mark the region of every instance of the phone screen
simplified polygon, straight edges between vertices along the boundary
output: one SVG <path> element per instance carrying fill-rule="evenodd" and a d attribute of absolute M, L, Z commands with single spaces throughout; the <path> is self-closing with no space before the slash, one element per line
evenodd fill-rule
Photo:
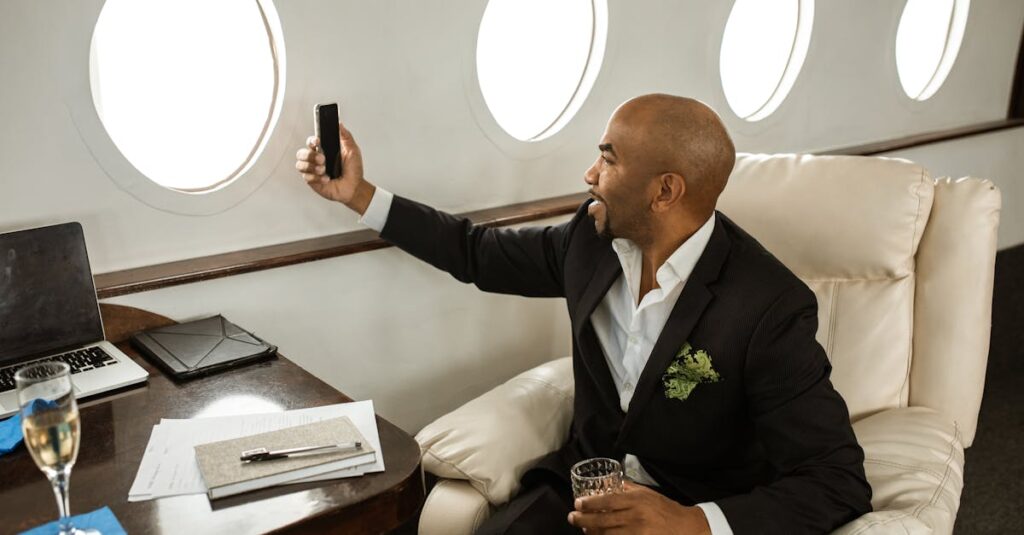
<path fill-rule="evenodd" d="M 326 174 L 332 179 L 340 177 L 342 173 L 341 152 L 338 124 L 339 120 L 337 103 L 318 105 L 316 109 L 316 134 L 319 138 L 321 149 L 325 157 Z"/>

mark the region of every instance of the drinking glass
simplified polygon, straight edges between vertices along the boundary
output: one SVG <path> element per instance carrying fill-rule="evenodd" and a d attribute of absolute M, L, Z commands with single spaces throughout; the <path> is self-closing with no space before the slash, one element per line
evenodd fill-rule
<path fill-rule="evenodd" d="M 572 466 L 570 470 L 574 497 L 578 498 L 594 495 L 623 492 L 623 473 L 621 465 L 618 461 L 607 458 L 594 458 L 581 461 Z"/>
<path fill-rule="evenodd" d="M 35 462 L 48 478 L 52 486 L 58 503 L 60 534 L 99 534 L 94 530 L 85 531 L 74 528 L 69 521 L 69 476 L 78 454 L 80 439 L 80 428 L 79 415 L 67 364 L 53 361 L 33 364 L 16 371 L 15 379 L 22 418 L 22 427 L 26 446 Z"/>

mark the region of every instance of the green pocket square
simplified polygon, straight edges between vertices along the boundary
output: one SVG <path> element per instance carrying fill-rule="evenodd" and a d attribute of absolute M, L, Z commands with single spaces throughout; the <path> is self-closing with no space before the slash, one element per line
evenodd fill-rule
<path fill-rule="evenodd" d="M 713 383 L 721 380 L 721 376 L 712 366 L 711 356 L 704 350 L 698 350 L 694 352 L 690 343 L 686 342 L 681 348 L 677 355 L 667 369 L 663 377 L 666 398 L 686 400 L 699 383 Z"/>

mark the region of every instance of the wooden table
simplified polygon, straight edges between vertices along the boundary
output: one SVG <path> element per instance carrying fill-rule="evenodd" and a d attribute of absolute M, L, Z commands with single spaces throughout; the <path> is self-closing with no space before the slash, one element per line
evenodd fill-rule
<path fill-rule="evenodd" d="M 163 418 L 184 418 L 270 412 L 349 402 L 349 398 L 283 357 L 184 383 L 175 383 L 131 348 L 126 339 L 135 331 L 175 323 L 170 319 L 135 308 L 105 304 L 100 306 L 108 338 L 151 373 L 148 382 L 80 402 L 83 442 L 69 482 L 72 515 L 109 505 L 128 533 L 225 533 L 236 534 L 278 531 L 296 533 L 378 533 L 391 530 L 412 517 L 424 501 L 419 447 L 412 437 L 378 415 L 377 422 L 387 471 L 350 479 L 275 487 L 219 500 L 212 504 L 205 495 L 186 495 L 128 504 L 128 491 L 133 482 L 153 427 Z M 0 459 L 0 533 L 21 531 L 57 518 L 57 507 L 50 485 L 23 446 Z"/>

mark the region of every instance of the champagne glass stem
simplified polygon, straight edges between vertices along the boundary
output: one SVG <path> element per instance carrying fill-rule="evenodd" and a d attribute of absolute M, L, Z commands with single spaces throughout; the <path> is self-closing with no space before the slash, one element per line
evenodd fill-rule
<path fill-rule="evenodd" d="M 57 471 L 49 478 L 57 501 L 59 513 L 59 533 L 63 534 L 72 533 L 73 527 L 69 519 L 69 485 L 70 467 L 65 467 Z"/>

